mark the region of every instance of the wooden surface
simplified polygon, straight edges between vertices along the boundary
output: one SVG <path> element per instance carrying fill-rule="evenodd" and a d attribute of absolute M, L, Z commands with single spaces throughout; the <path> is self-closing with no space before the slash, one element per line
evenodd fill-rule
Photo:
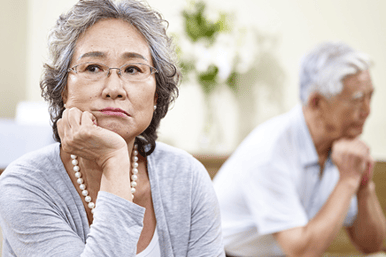
<path fill-rule="evenodd" d="M 194 157 L 196 158 L 204 165 L 208 172 L 211 178 L 212 179 L 213 179 L 215 175 L 225 161 L 227 160 L 228 156 L 223 156 L 203 155 L 195 155 Z"/>
<path fill-rule="evenodd" d="M 334 256 L 333 254 L 340 254 L 335 256 L 340 256 L 346 255 L 353 256 L 361 256 L 359 251 L 357 251 L 350 241 L 349 237 L 346 233 L 344 229 L 341 229 L 338 235 L 326 252 L 331 254 L 330 256 Z M 376 185 L 376 191 L 378 198 L 383 210 L 384 214 L 386 213 L 386 162 L 377 162 L 374 168 L 374 173 L 373 180 Z M 384 243 L 384 249 L 386 249 L 386 240 Z"/>

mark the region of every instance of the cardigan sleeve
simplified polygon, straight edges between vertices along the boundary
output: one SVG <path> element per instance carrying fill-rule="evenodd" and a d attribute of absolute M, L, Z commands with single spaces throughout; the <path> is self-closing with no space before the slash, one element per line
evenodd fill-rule
<path fill-rule="evenodd" d="M 44 187 L 50 187 L 49 183 L 43 182 L 35 177 L 20 173 L 15 170 L 2 175 L 0 182 L 0 222 L 5 240 L 3 252 L 3 257 L 12 256 L 59 256 L 64 257 L 85 256 L 135 256 L 137 243 L 143 226 L 144 208 L 134 204 L 110 193 L 100 191 L 97 198 L 93 224 L 91 226 L 85 242 L 74 230 L 69 221 L 73 221 L 73 217 L 66 217 Z"/>
<path fill-rule="evenodd" d="M 222 235 L 220 211 L 218 202 L 212 183 L 208 174 L 204 167 L 198 161 L 192 168 L 196 169 L 195 176 L 193 176 L 192 195 L 191 225 L 188 248 L 188 252 L 187 256 L 197 257 L 198 256 L 208 257 L 219 256 L 225 256 Z"/>

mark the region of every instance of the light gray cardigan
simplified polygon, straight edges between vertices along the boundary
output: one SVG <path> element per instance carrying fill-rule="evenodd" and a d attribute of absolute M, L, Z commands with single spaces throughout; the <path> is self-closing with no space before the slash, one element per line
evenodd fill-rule
<path fill-rule="evenodd" d="M 82 201 L 67 173 L 60 158 L 60 145 L 56 143 L 22 157 L 9 165 L 0 177 L 0 222 L 3 232 L 3 257 L 12 256 L 58 256 L 62 257 L 87 256 L 135 256 L 137 243 L 143 226 L 144 208 L 107 192 L 99 192 L 96 205 L 93 225 L 89 227 Z M 181 256 L 204 256 L 211 257 L 224 255 L 218 204 L 210 178 L 202 164 L 185 152 L 162 143 L 157 143 L 155 150 L 148 158 L 148 169 L 162 257 Z"/>

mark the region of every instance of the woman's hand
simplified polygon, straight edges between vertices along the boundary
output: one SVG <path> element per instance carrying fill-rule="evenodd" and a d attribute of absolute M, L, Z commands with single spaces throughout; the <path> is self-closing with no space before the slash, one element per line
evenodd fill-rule
<path fill-rule="evenodd" d="M 100 186 L 100 190 L 112 193 L 132 202 L 132 196 L 129 177 L 130 164 L 129 151 L 125 140 L 118 134 L 109 130 L 97 126 L 97 120 L 90 112 L 86 111 L 83 112 L 77 108 L 73 107 L 64 111 L 62 118 L 57 123 L 59 135 L 61 139 L 62 147 L 63 151 L 83 158 L 95 162 L 103 170 Z"/>
<path fill-rule="evenodd" d="M 97 120 L 90 112 L 86 111 L 83 112 L 77 108 L 73 107 L 64 111 L 61 119 L 57 121 L 58 132 L 61 139 L 62 149 L 67 153 L 76 155 L 85 159 L 94 161 L 103 169 L 107 161 L 119 153 L 117 152 L 125 151 L 127 156 L 129 156 L 127 144 L 121 136 L 111 131 L 97 126 Z"/>

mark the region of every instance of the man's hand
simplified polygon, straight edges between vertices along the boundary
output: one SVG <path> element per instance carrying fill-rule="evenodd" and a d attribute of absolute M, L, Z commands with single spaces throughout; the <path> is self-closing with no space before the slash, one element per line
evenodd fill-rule
<path fill-rule="evenodd" d="M 369 184 L 369 181 L 371 181 L 373 176 L 374 161 L 372 157 L 370 157 L 370 161 L 362 177 L 362 178 L 360 185 L 360 190 L 365 187 Z"/>
<path fill-rule="evenodd" d="M 340 180 L 345 181 L 352 181 L 357 188 L 359 187 L 360 183 L 365 184 L 371 179 L 372 175 L 372 167 L 373 161 L 370 155 L 370 150 L 368 146 L 362 141 L 357 138 L 353 139 L 348 139 L 344 138 L 334 142 L 332 148 L 332 154 L 331 156 L 332 160 L 337 167 L 340 173 Z"/>

